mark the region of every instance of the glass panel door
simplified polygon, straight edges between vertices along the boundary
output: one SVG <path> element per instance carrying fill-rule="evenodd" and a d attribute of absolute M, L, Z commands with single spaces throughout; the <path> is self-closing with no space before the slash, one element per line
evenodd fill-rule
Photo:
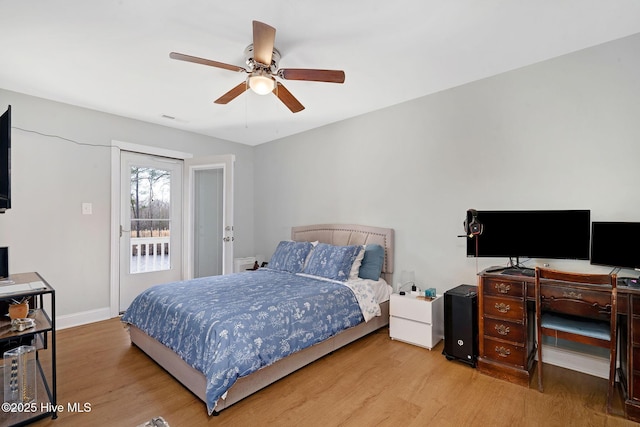
<path fill-rule="evenodd" d="M 224 180 L 222 167 L 215 169 L 194 169 L 194 226 L 194 272 L 193 277 L 202 277 L 222 274 L 222 261 L 223 253 L 222 249 L 223 229 L 223 190 Z"/>
<path fill-rule="evenodd" d="M 129 272 L 133 274 L 171 269 L 170 259 L 172 252 L 170 248 L 171 224 L 171 170 L 149 167 L 131 166 L 130 170 L 131 216 L 130 230 L 131 236 L 131 259 Z"/>
<path fill-rule="evenodd" d="M 221 156 L 202 157 L 185 160 L 185 184 L 186 208 L 184 216 L 188 222 L 185 231 L 187 235 L 185 241 L 185 261 L 183 265 L 186 278 L 190 278 L 233 273 L 233 247 L 234 243 L 233 228 L 233 168 L 235 157 L 231 155 L 220 155 Z"/>
<path fill-rule="evenodd" d="M 120 231 L 120 267 L 119 312 L 124 311 L 138 294 L 147 288 L 156 284 L 182 280 L 182 215 L 183 211 L 182 192 L 182 161 L 149 155 L 122 151 L 121 156 L 121 208 Z"/>

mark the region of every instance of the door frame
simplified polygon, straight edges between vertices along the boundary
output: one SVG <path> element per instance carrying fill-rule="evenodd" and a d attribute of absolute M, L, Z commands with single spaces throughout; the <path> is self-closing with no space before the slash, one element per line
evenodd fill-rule
<path fill-rule="evenodd" d="M 120 239 L 119 235 L 120 229 L 121 187 L 121 164 L 120 160 L 122 151 L 130 151 L 150 155 L 166 157 L 183 160 L 192 158 L 194 154 L 167 149 L 145 145 L 112 140 L 111 145 L 111 222 L 110 230 L 111 234 L 110 269 L 110 316 L 113 318 L 119 316 L 119 309 L 120 291 L 119 286 L 120 264 Z M 189 219 L 183 218 L 183 222 Z"/>

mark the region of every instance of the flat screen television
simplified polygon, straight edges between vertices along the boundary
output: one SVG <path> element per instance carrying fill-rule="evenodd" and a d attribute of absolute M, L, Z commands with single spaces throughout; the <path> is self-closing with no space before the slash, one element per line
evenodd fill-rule
<path fill-rule="evenodd" d="M 11 208 L 11 107 L 9 104 L 7 111 L 0 116 L 0 213 L 4 213 L 7 209 Z"/>
<path fill-rule="evenodd" d="M 590 222 L 590 210 L 497 210 L 495 211 L 477 211 L 477 220 L 482 226 L 482 234 L 467 238 L 467 256 L 476 257 L 536 258 L 589 260 L 591 223 Z"/>
<path fill-rule="evenodd" d="M 601 265 L 614 267 L 640 269 L 640 222 L 592 222 L 591 251 L 591 264 Z"/>

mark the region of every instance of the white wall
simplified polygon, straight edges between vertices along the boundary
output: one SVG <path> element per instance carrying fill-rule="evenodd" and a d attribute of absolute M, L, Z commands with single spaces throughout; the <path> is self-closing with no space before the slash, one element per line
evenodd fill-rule
<path fill-rule="evenodd" d="M 111 140 L 155 146 L 198 155 L 235 154 L 235 248 L 237 256 L 253 255 L 253 151 L 251 147 L 59 103 L 0 89 L 0 108 L 4 111 L 7 104 L 12 104 L 12 208 L 0 217 L 0 246 L 10 246 L 10 272 L 38 271 L 56 290 L 58 316 L 66 317 L 108 308 L 110 284 L 110 189 Z M 24 131 L 19 128 L 58 136 L 93 146 L 83 146 L 64 140 Z M 92 202 L 93 215 L 81 215 L 81 202 Z"/>
<path fill-rule="evenodd" d="M 466 209 L 592 209 L 592 220 L 640 220 L 636 188 L 640 178 L 637 160 L 640 156 L 640 79 L 636 79 L 640 64 L 640 36 L 635 36 L 449 90 L 257 147 L 250 147 L 6 91 L 0 89 L 0 106 L 13 105 L 13 126 L 55 135 L 92 145 L 109 144 L 114 140 L 155 146 L 202 155 L 231 153 L 236 155 L 236 189 L 235 193 L 236 257 L 264 254 L 268 259 L 278 241 L 289 237 L 290 226 L 324 222 L 357 223 L 393 227 L 396 231 L 396 271 L 413 270 L 418 281 L 443 291 L 461 283 L 475 283 L 475 269 L 507 261 L 502 259 L 466 259 L 464 240 L 455 237 L 462 233 L 462 223 Z M 109 307 L 110 148 L 79 146 L 70 142 L 13 129 L 13 209 L 0 217 L 0 246 L 10 246 L 10 271 L 40 271 L 57 290 L 58 315 L 66 316 Z M 552 267 L 591 268 L 586 261 L 551 261 Z M 94 215 L 81 216 L 81 202 L 92 202 Z"/>
<path fill-rule="evenodd" d="M 278 241 L 289 237 L 290 226 L 326 222 L 357 223 L 395 228 L 396 232 L 396 281 L 402 270 L 415 271 L 416 282 L 444 291 L 462 283 L 475 284 L 477 269 L 507 262 L 502 259 L 466 259 L 464 239 L 455 237 L 463 232 L 462 223 L 467 209 L 591 209 L 593 220 L 616 220 L 639 221 L 640 201 L 637 190 L 640 179 L 640 78 L 640 35 L 637 35 L 506 73 L 355 118 L 256 147 L 255 166 L 256 251 L 269 257 Z M 597 270 L 585 261 L 550 261 L 552 267 Z M 393 78 L 413 78 L 409 72 Z M 526 264 L 532 266 L 545 261 L 532 260 Z M 394 90 L 391 83 L 380 90 Z"/>

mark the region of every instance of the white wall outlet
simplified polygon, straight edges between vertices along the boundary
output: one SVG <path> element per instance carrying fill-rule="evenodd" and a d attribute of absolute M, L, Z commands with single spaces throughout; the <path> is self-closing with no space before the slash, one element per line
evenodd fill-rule
<path fill-rule="evenodd" d="M 82 204 L 82 214 L 85 215 L 91 215 L 92 213 L 92 203 L 84 202 Z"/>

